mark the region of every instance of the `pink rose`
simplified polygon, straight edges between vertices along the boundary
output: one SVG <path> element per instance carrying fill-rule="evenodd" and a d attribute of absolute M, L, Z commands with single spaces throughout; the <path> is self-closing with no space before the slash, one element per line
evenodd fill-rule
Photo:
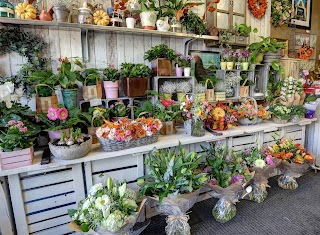
<path fill-rule="evenodd" d="M 258 114 L 257 110 L 254 109 L 250 112 L 252 112 L 252 115 L 257 115 Z"/>
<path fill-rule="evenodd" d="M 249 111 L 252 107 L 252 105 L 251 104 L 247 104 L 246 107 Z"/>
<path fill-rule="evenodd" d="M 21 132 L 26 133 L 28 131 L 27 127 L 23 127 L 18 130 Z"/>

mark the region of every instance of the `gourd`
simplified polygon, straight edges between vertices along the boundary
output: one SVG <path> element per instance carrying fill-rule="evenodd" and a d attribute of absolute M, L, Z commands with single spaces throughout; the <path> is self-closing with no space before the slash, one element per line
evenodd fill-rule
<path fill-rule="evenodd" d="M 109 23 L 110 18 L 109 17 L 107 13 L 103 10 L 97 10 L 93 15 L 94 22 L 96 25 L 107 26 Z"/>
<path fill-rule="evenodd" d="M 32 20 L 36 18 L 36 10 L 33 5 L 32 5 L 27 2 L 23 2 L 25 3 L 20 3 L 15 7 L 15 11 L 18 17 L 22 19 Z"/>

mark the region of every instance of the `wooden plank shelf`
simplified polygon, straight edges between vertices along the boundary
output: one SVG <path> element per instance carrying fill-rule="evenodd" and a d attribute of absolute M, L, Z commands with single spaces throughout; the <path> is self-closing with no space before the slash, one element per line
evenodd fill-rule
<path fill-rule="evenodd" d="M 203 39 L 212 41 L 219 40 L 218 36 L 201 35 L 181 33 L 168 32 L 164 32 L 156 30 L 149 30 L 134 28 L 132 29 L 124 27 L 102 26 L 92 25 L 86 24 L 68 23 L 51 21 L 51 22 L 46 21 L 34 20 L 27 20 L 11 18 L 0 17 L 0 24 L 26 25 L 33 26 L 61 27 L 73 28 L 76 29 L 87 30 L 107 32 L 115 32 L 121 34 L 154 35 L 181 38 Z"/>

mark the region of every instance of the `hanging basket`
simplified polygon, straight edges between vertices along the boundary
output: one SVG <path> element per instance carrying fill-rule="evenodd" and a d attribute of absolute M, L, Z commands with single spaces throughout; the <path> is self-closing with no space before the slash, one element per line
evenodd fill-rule
<path fill-rule="evenodd" d="M 205 95 L 206 99 L 208 102 L 212 102 L 215 101 L 215 95 L 213 82 L 211 80 L 207 79 L 205 83 L 205 87 L 207 88 L 208 82 L 210 82 L 212 86 L 212 89 L 206 89 Z"/>
<path fill-rule="evenodd" d="M 53 88 L 45 84 L 39 84 L 35 86 L 36 96 L 36 112 L 39 113 L 47 113 L 49 108 L 52 107 L 57 108 L 58 106 L 58 99 L 55 93 Z M 52 91 L 52 95 L 48 97 L 39 97 L 38 93 L 38 89 L 36 89 L 40 86 L 44 86 L 49 87 Z"/>
<path fill-rule="evenodd" d="M 84 84 L 82 89 L 83 99 L 86 101 L 94 99 L 101 99 L 102 97 L 102 87 L 98 80 L 98 78 L 96 78 L 96 85 L 93 85 L 87 86 L 86 83 L 87 78 L 85 78 Z"/>

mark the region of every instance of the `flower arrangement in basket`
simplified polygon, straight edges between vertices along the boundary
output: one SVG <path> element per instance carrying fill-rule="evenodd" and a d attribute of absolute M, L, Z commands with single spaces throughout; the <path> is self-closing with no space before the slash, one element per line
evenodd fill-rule
<path fill-rule="evenodd" d="M 266 198 L 268 194 L 266 188 L 269 187 L 268 182 L 268 178 L 270 178 L 274 172 L 276 167 L 280 164 L 279 160 L 273 157 L 267 152 L 263 151 L 260 147 L 259 143 L 257 141 L 256 145 L 251 148 L 244 150 L 237 154 L 244 160 L 246 164 L 250 169 L 250 171 L 255 173 L 253 177 L 251 187 L 252 185 L 252 191 L 248 195 L 249 199 L 259 203 L 263 202 Z"/>
<path fill-rule="evenodd" d="M 261 120 L 267 120 L 271 118 L 271 114 L 269 110 L 265 109 L 267 108 L 262 105 L 258 105 L 258 118 L 257 122 L 260 123 L 263 121 Z"/>
<path fill-rule="evenodd" d="M 278 184 L 281 188 L 288 189 L 292 190 L 297 188 L 298 186 L 296 179 L 300 177 L 303 173 L 307 171 L 314 159 L 311 154 L 306 151 L 307 150 L 297 143 L 295 144 L 293 139 L 282 138 L 276 141 L 274 145 L 268 147 L 268 151 L 272 156 L 281 160 L 280 168 L 283 174 L 278 180 Z"/>
<path fill-rule="evenodd" d="M 97 129 L 96 134 L 100 143 L 105 151 L 116 151 L 129 148 L 136 147 L 153 143 L 158 140 L 158 133 L 162 126 L 162 124 L 160 120 L 149 117 L 150 118 L 139 118 L 135 120 L 130 120 L 127 118 L 119 118 L 119 120 L 115 122 L 112 122 L 105 120 L 105 124 Z"/>
<path fill-rule="evenodd" d="M 236 214 L 236 209 L 235 205 L 242 196 L 243 190 L 247 185 L 246 184 L 252 177 L 245 163 L 242 158 L 232 153 L 227 150 L 226 146 L 213 146 L 209 149 L 202 147 L 205 152 L 204 157 L 206 158 L 205 167 L 202 172 L 208 173 L 210 180 L 207 185 L 212 189 L 212 197 L 220 198 L 212 210 L 212 214 L 216 221 L 222 223 L 230 221 Z"/>
<path fill-rule="evenodd" d="M 167 224 L 165 229 L 167 234 L 179 234 L 190 235 L 190 227 L 188 223 L 189 216 L 185 214 L 194 204 L 197 200 L 200 190 L 207 181 L 208 179 L 205 173 L 197 170 L 202 157 L 195 152 L 187 153 L 180 143 L 179 146 L 179 151 L 172 151 L 169 149 L 155 149 L 149 153 L 149 157 L 145 159 L 149 174 L 138 179 L 138 183 L 141 187 L 141 194 L 149 196 L 152 201 L 157 204 L 156 208 L 159 213 L 164 214 L 168 216 L 166 220 Z"/>
<path fill-rule="evenodd" d="M 98 234 L 124 234 L 131 231 L 134 225 L 137 221 L 142 211 L 146 200 L 140 198 L 137 192 L 127 187 L 126 182 L 115 182 L 109 177 L 105 186 L 101 183 L 92 186 L 87 197 L 78 204 L 77 210 L 73 209 L 68 210 L 69 215 L 73 221 L 69 224 L 69 228 L 77 232 L 82 232 L 90 234 L 94 231 Z"/>
<path fill-rule="evenodd" d="M 216 130 L 222 131 L 237 125 L 238 118 L 237 117 L 237 113 L 233 108 L 232 106 L 228 106 L 224 104 L 219 101 L 218 103 L 213 106 L 211 111 L 207 119 L 207 124 L 211 129 Z"/>
<path fill-rule="evenodd" d="M 252 125 L 257 124 L 258 116 L 258 107 L 255 99 L 250 97 L 246 97 L 245 101 L 242 102 L 239 106 L 235 106 L 235 110 L 237 111 L 238 115 L 238 120 L 241 125 Z"/>
<path fill-rule="evenodd" d="M 273 121 L 278 124 L 284 124 L 288 122 L 288 121 L 291 117 L 291 109 L 286 106 L 282 104 L 272 104 L 269 109 L 273 117 Z"/>

